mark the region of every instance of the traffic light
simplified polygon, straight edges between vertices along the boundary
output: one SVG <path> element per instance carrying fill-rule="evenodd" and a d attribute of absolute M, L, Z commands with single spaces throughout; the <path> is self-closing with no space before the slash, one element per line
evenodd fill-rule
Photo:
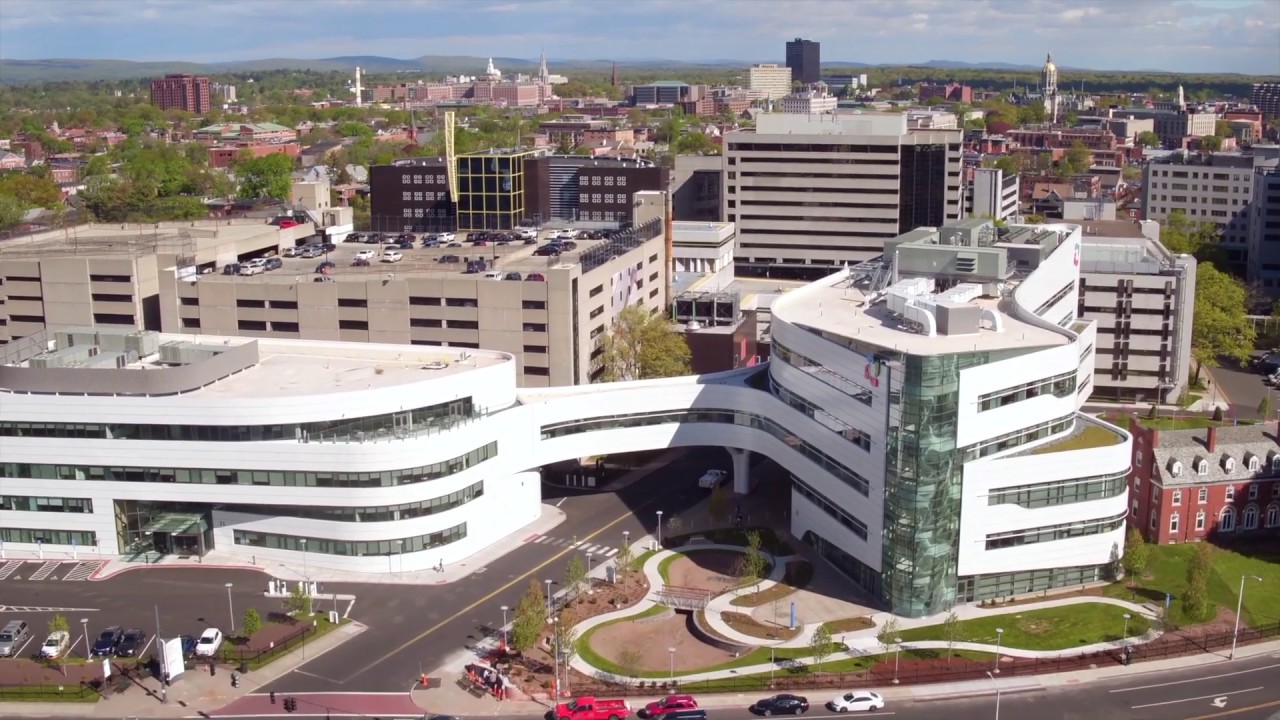
<path fill-rule="evenodd" d="M 295 712 L 297 707 L 297 703 L 296 698 L 292 697 L 286 697 L 283 702 L 285 710 L 289 713 Z"/>
<path fill-rule="evenodd" d="M 276 692 L 274 691 L 270 691 L 269 696 L 270 694 L 270 704 L 275 705 L 276 703 Z"/>
<path fill-rule="evenodd" d="M 234 688 L 238 688 L 240 683 L 239 682 L 239 675 L 233 672 L 231 675 L 231 686 Z"/>

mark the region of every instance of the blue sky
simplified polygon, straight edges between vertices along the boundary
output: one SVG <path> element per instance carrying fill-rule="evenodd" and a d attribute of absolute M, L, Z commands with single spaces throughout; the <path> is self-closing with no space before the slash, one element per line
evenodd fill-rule
<path fill-rule="evenodd" d="M 1162 69 L 1174 71 L 1280 74 L 1280 0 L 0 0 L 0 54 L 7 58 L 80 58 L 211 62 L 279 57 L 315 58 L 345 55 L 377 55 L 406 58 L 430 54 L 535 58 L 544 47 L 553 64 L 557 58 L 607 60 L 638 59 L 780 61 L 786 39 L 804 37 L 821 41 L 823 59 L 900 64 L 938 59 L 1039 64 L 1050 50 L 1060 66 L 1100 69 Z"/>

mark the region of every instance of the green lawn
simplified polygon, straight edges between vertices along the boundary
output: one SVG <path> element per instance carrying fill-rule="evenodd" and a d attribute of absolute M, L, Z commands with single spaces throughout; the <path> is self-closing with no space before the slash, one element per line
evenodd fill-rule
<path fill-rule="evenodd" d="M 1084 428 L 1061 440 L 1035 449 L 1032 454 L 1043 454 L 1101 447 L 1117 444 L 1122 440 L 1116 433 L 1104 427 L 1091 423 L 1086 423 Z"/>
<path fill-rule="evenodd" d="M 1250 580 L 1245 590 L 1243 620 L 1249 626 L 1259 626 L 1280 621 L 1280 543 L 1260 541 L 1249 547 L 1241 547 L 1239 551 L 1215 547 L 1212 571 L 1208 584 L 1209 596 L 1215 611 L 1220 606 L 1235 610 L 1241 575 L 1251 575 L 1264 578 L 1262 584 Z M 1169 618 L 1174 625 L 1182 626 L 1202 621 L 1208 618 L 1189 618 L 1184 615 L 1178 600 L 1186 585 L 1186 570 L 1198 544 L 1152 546 L 1152 560 L 1145 577 L 1137 583 L 1136 591 L 1130 589 L 1128 582 L 1114 584 L 1106 588 L 1107 596 L 1144 602 L 1151 601 L 1163 607 L 1166 593 L 1172 596 Z"/>
<path fill-rule="evenodd" d="M 1030 650 L 1063 650 L 1101 642 L 1120 640 L 1124 632 L 1123 608 L 1103 603 L 1083 603 L 1065 606 L 999 614 L 962 621 L 959 641 L 995 644 L 997 639 L 996 628 L 1004 629 L 1000 646 Z M 897 634 L 905 641 L 944 640 L 942 624 L 904 630 Z M 1131 637 L 1145 633 L 1149 627 L 1145 619 L 1135 614 L 1130 620 L 1128 631 Z"/>
<path fill-rule="evenodd" d="M 0 702 L 47 702 L 70 703 L 93 703 L 98 701 L 101 696 L 90 688 L 78 686 L 72 682 L 64 686 L 50 685 L 9 686 L 0 687 Z"/>
<path fill-rule="evenodd" d="M 736 675 L 731 679 L 712 680 L 683 683 L 679 686 L 681 692 L 722 692 L 728 690 L 754 691 L 767 689 L 771 678 L 781 678 L 815 673 L 846 674 L 863 671 L 882 661 L 893 659 L 891 654 L 849 657 L 836 653 L 842 657 L 828 660 L 819 665 L 810 665 L 799 667 L 779 667 L 773 673 L 767 672 L 740 675 Z M 903 650 L 900 658 L 904 660 L 914 660 L 946 658 L 946 650 Z M 965 651 L 954 651 L 951 657 L 985 661 L 991 661 L 995 654 Z M 748 664 L 768 663 L 769 657 L 766 648 L 763 661 L 758 660 Z M 779 650 L 775 658 L 779 660 L 784 658 L 783 650 Z M 808 654 L 807 649 L 794 656 L 802 657 Z M 710 672 L 710 668 L 699 672 Z"/>

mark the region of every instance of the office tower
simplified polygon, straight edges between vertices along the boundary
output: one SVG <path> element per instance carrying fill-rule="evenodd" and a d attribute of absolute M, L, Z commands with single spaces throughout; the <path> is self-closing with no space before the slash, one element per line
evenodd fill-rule
<path fill-rule="evenodd" d="M 820 43 L 813 41 L 798 38 L 786 43 L 786 65 L 791 71 L 791 81 L 807 84 L 819 82 L 821 78 L 820 59 Z"/>

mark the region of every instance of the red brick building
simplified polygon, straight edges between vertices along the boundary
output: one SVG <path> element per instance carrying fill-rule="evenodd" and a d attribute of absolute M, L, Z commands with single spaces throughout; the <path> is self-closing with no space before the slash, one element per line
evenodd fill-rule
<path fill-rule="evenodd" d="M 151 84 L 151 104 L 163 110 L 176 109 L 199 115 L 207 113 L 211 109 L 210 82 L 208 77 L 185 74 L 169 74 L 162 78 L 152 79 Z"/>
<path fill-rule="evenodd" d="M 1217 540 L 1263 534 L 1280 535 L 1280 439 L 1276 424 L 1171 431 L 1146 428 L 1135 418 L 1130 419 L 1129 430 L 1134 437 L 1132 466 L 1129 477 L 1130 495 L 1130 523 L 1141 530 L 1149 542 L 1163 544 L 1197 542 L 1208 537 Z"/>
<path fill-rule="evenodd" d="M 919 102 L 923 104 L 938 97 L 950 102 L 973 103 L 973 89 L 969 86 L 953 82 L 945 84 L 921 84 L 918 95 Z"/>

